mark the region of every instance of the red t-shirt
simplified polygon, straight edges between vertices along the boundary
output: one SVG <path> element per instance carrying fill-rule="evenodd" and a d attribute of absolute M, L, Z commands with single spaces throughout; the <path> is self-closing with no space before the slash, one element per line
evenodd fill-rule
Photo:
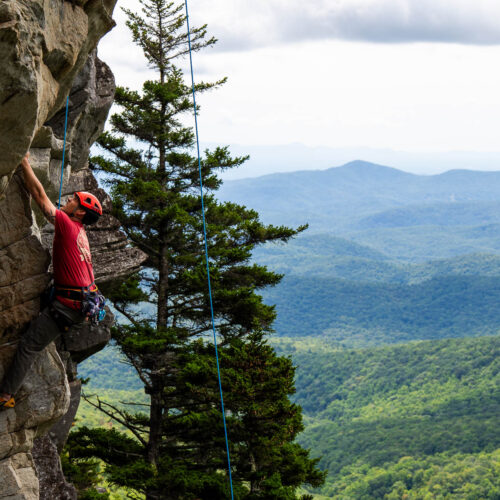
<path fill-rule="evenodd" d="M 85 229 L 82 223 L 73 220 L 64 212 L 60 210 L 56 210 L 55 225 L 55 232 L 53 244 L 53 267 L 54 281 L 56 285 L 63 285 L 76 288 L 87 287 L 94 282 L 94 277 L 90 249 L 88 240 Z M 56 299 L 63 304 L 74 309 L 80 309 L 82 303 L 60 297 Z"/>

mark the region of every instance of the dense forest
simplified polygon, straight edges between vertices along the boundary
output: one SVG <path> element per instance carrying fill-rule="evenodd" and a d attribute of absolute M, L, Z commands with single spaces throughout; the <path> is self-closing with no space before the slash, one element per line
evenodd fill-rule
<path fill-rule="evenodd" d="M 347 239 L 328 234 L 311 234 L 307 232 L 286 245 L 270 245 L 255 250 L 254 259 L 263 263 L 277 272 L 297 276 L 316 276 L 324 278 L 337 278 L 352 281 L 404 284 L 420 283 L 435 277 L 451 275 L 462 276 L 500 276 L 500 255 L 484 253 L 461 254 L 457 256 L 414 263 L 393 259 L 387 255 L 368 246 L 359 244 Z"/>
<path fill-rule="evenodd" d="M 324 339 L 308 339 L 278 338 L 273 344 L 280 355 L 291 355 L 297 367 L 295 400 L 304 410 L 306 428 L 298 441 L 320 459 L 320 466 L 330 472 L 326 484 L 318 493 L 329 498 L 403 498 L 404 493 L 409 498 L 498 498 L 500 457 L 500 336 L 439 340 L 363 349 L 342 349 Z M 118 404 L 120 400 L 140 399 L 139 385 L 130 369 L 120 363 L 115 349 L 109 347 L 84 363 L 82 373 L 91 379 L 85 391 L 103 393 Z M 99 419 L 88 406 L 82 405 L 79 424 L 112 425 L 110 421 Z"/>
<path fill-rule="evenodd" d="M 389 343 L 423 339 L 479 335 L 496 333 L 500 328 L 500 319 L 497 308 L 500 297 L 500 279 L 496 277 L 464 276 L 442 276 L 414 285 L 402 285 L 352 282 L 331 278 L 286 276 L 280 285 L 265 292 L 265 299 L 272 304 L 276 304 L 278 315 L 276 330 L 280 335 L 291 336 L 328 335 L 340 342 L 349 343 L 355 338 L 349 332 L 360 329 L 365 331 L 366 342 L 370 343 L 371 331 L 376 332 L 377 343 Z"/>
<path fill-rule="evenodd" d="M 475 454 L 455 454 L 445 453 L 432 455 L 421 458 L 403 457 L 398 462 L 382 467 L 370 467 L 366 465 L 355 465 L 346 468 L 344 476 L 323 490 L 324 498 L 368 500 L 372 499 L 399 500 L 417 500 L 474 499 L 495 500 L 500 497 L 500 449 L 493 452 L 482 452 Z"/>
<path fill-rule="evenodd" d="M 500 492 L 500 336 L 417 342 L 402 345 L 353 350 L 339 349 L 322 339 L 310 342 L 306 340 L 280 339 L 275 343 L 279 352 L 292 354 L 298 367 L 295 400 L 303 407 L 306 418 L 306 430 L 299 438 L 300 442 L 321 457 L 320 465 L 329 471 L 327 485 L 320 490 L 326 498 L 385 499 L 461 498 L 478 499 L 499 499 Z"/>
<path fill-rule="evenodd" d="M 290 357 L 296 366 L 294 402 L 303 408 L 305 429 L 296 439 L 329 472 L 324 487 L 308 491 L 319 499 L 500 499 L 500 317 L 497 312 L 500 295 L 500 239 L 496 212 L 498 174 L 456 172 L 424 178 L 373 165 L 359 163 L 306 177 L 300 172 L 232 182 L 221 194 L 261 209 L 263 221 L 310 223 L 312 227 L 287 244 L 268 244 L 253 251 L 253 260 L 284 276 L 280 283 L 261 291 L 267 304 L 276 306 L 277 319 L 269 342 L 280 356 Z M 118 407 L 126 409 L 122 401 L 143 401 L 144 394 L 132 368 L 120 361 L 116 347 L 110 346 L 80 366 L 81 375 L 91 378 L 84 391 L 101 394 Z M 79 412 L 77 426 L 117 426 L 84 403 Z"/>
<path fill-rule="evenodd" d="M 500 336 L 474 339 L 454 339 L 361 350 L 346 350 L 334 352 L 295 352 L 294 359 L 300 370 L 295 399 L 311 419 L 307 429 L 300 439 L 322 457 L 323 465 L 335 476 L 343 467 L 360 459 L 371 466 L 379 466 L 407 455 L 427 455 L 448 451 L 469 453 L 494 450 L 500 446 Z M 335 443 L 333 450 L 327 443 Z"/>

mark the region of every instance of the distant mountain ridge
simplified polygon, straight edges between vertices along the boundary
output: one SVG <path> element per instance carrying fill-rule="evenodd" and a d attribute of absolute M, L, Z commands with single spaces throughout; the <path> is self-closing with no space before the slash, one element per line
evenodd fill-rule
<path fill-rule="evenodd" d="M 442 174 L 425 176 L 408 173 L 394 168 L 361 161 L 354 161 L 342 166 L 328 169 L 271 174 L 255 178 L 227 181 L 220 190 L 219 198 L 243 204 L 258 211 L 264 222 L 294 226 L 309 223 L 308 233 L 327 233 L 368 246 L 393 258 L 420 261 L 450 257 L 467 253 L 500 253 L 500 171 L 490 172 L 452 170 Z M 434 235 L 439 241 L 437 245 L 430 244 Z"/>
<path fill-rule="evenodd" d="M 250 145 L 230 144 L 231 153 L 237 156 L 250 155 L 250 159 L 241 168 L 224 171 L 221 177 L 226 180 L 235 179 L 252 178 L 265 175 L 270 172 L 287 172 L 305 169 L 309 170 L 326 169 L 358 159 L 377 164 L 394 166 L 403 171 L 426 175 L 442 173 L 454 169 L 467 169 L 487 171 L 493 171 L 498 170 L 500 163 L 500 152 L 494 152 L 450 151 L 446 152 L 410 152 L 364 147 L 350 147 L 342 148 L 314 146 L 308 146 L 298 143 L 277 145 Z M 219 144 L 213 143 L 204 143 L 202 149 L 213 149 Z"/>
<path fill-rule="evenodd" d="M 433 203 L 417 205 L 410 205 L 402 207 L 394 208 L 362 218 L 359 222 L 359 228 L 376 227 L 403 227 L 423 225 L 433 225 L 444 226 L 463 225 L 470 226 L 475 225 L 496 224 L 500 223 L 500 201 L 492 201 Z"/>
<path fill-rule="evenodd" d="M 230 196 L 246 197 L 249 204 L 253 200 L 248 196 L 257 195 L 252 199 L 257 200 L 269 195 L 275 199 L 284 191 L 295 199 L 298 194 L 315 194 L 317 198 L 309 199 L 317 202 L 334 193 L 342 197 L 330 200 L 334 203 L 355 199 L 359 196 L 369 194 L 371 200 L 383 200 L 388 204 L 392 202 L 405 205 L 417 202 L 427 203 L 431 202 L 484 201 L 499 200 L 500 186 L 500 172 L 489 172 L 461 170 L 453 170 L 437 175 L 418 175 L 402 171 L 394 168 L 357 160 L 344 165 L 323 170 L 306 170 L 291 172 L 270 174 L 254 178 L 226 181 L 220 191 L 221 198 L 226 200 Z"/>
<path fill-rule="evenodd" d="M 497 308 L 500 291 L 500 172 L 484 172 L 457 170 L 430 176 L 417 175 L 384 166 L 355 160 L 343 166 L 320 171 L 300 171 L 229 182 L 223 189 L 223 197 L 256 209 L 265 222 L 295 226 L 308 222 L 311 228 L 286 245 L 269 245 L 254 252 L 255 260 L 286 276 L 275 288 L 263 291 L 265 301 L 275 305 L 278 316 L 275 327 L 279 335 L 300 337 L 322 335 L 344 345 L 358 346 L 402 342 L 409 340 L 494 334 L 500 331 Z"/>

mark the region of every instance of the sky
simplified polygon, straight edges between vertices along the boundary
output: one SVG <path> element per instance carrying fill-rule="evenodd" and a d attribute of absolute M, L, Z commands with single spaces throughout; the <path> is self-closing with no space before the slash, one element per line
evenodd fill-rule
<path fill-rule="evenodd" d="M 454 167 L 490 170 L 500 170 L 500 2 L 496 0 L 307 0 L 188 0 L 191 26 L 208 24 L 209 33 L 219 40 L 216 46 L 193 55 L 195 80 L 213 81 L 227 75 L 229 81 L 220 89 L 197 97 L 201 108 L 199 127 L 202 144 L 230 145 L 238 152 L 248 151 L 253 157 L 247 169 L 235 175 L 241 177 L 286 170 L 325 168 L 356 159 L 380 162 L 418 173 L 437 173 Z M 140 7 L 138 0 L 118 0 L 114 16 L 118 26 L 99 43 L 99 55 L 111 68 L 119 85 L 139 89 L 143 81 L 154 76 L 147 67 L 140 49 L 133 44 L 121 7 L 138 11 Z M 181 65 L 187 69 L 187 59 Z"/>

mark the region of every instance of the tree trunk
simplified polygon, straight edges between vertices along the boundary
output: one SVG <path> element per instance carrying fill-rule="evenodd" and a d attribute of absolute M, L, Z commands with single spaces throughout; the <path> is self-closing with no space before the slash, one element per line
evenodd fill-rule
<path fill-rule="evenodd" d="M 156 381 L 153 381 L 153 390 L 151 396 L 150 421 L 150 426 L 149 439 L 147 447 L 147 460 L 156 470 L 159 459 L 162 430 L 162 398 L 163 386 Z M 153 489 L 146 492 L 146 500 L 160 500 L 162 498 L 162 493 Z"/>
<path fill-rule="evenodd" d="M 162 329 L 167 326 L 168 316 L 168 264 L 166 247 L 163 243 L 160 248 L 161 253 L 159 263 L 158 291 L 157 318 L 157 329 Z M 162 238 L 164 234 L 159 234 L 160 238 Z"/>

